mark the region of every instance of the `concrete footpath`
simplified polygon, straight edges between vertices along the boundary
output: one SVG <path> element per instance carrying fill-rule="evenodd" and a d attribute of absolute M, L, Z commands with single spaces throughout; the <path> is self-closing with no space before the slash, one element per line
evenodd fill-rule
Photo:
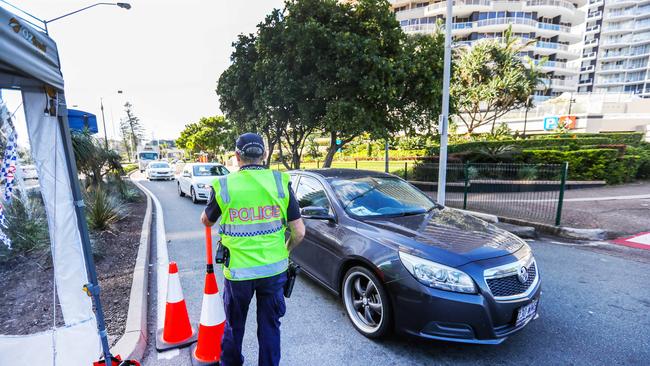
<path fill-rule="evenodd" d="M 610 233 L 610 236 L 621 236 L 634 234 L 650 230 L 650 182 L 641 182 L 622 185 L 583 189 L 567 190 L 565 194 L 565 198 L 562 216 L 562 226 L 586 229 L 603 229 Z"/>

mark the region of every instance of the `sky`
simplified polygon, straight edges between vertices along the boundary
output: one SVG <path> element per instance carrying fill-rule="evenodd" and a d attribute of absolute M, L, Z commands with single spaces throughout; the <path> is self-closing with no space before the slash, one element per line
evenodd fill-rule
<path fill-rule="evenodd" d="M 80 109 L 97 115 L 100 132 L 97 136 L 102 137 L 100 99 L 103 97 L 108 139 L 118 136 L 119 117 L 124 117 L 123 106 L 128 99 L 146 130 L 146 138 L 175 139 L 186 124 L 197 121 L 202 117 L 220 114 L 215 88 L 218 77 L 229 66 L 232 44 L 238 34 L 255 32 L 256 26 L 274 8 L 282 8 L 283 0 L 136 0 L 128 1 L 133 7 L 127 10 L 112 6 L 98 6 L 48 24 L 50 35 L 58 44 L 64 77 L 67 103 L 70 108 Z M 97 1 L 59 0 L 6 0 L 42 19 L 50 19 L 92 4 Z M 5 99 L 16 108 L 16 95 L 4 92 Z M 16 116 L 20 123 L 20 112 Z"/>

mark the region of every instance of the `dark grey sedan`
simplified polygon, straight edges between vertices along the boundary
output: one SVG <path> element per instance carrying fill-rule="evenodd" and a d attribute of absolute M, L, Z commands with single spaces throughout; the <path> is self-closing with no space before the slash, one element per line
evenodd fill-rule
<path fill-rule="evenodd" d="M 460 211 L 440 206 L 412 185 L 393 175 L 368 171 L 340 169 L 290 171 L 293 187 L 300 205 L 307 230 L 304 242 L 292 252 L 291 258 L 301 265 L 307 275 L 341 297 L 350 320 L 357 330 L 367 337 L 381 337 L 392 329 L 421 337 L 450 341 L 489 344 L 498 344 L 536 318 L 540 292 L 540 275 L 530 247 L 519 238 L 488 223 Z"/>

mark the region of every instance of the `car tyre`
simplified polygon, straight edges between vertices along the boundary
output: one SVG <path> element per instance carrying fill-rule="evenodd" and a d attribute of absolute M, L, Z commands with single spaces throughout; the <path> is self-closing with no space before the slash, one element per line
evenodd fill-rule
<path fill-rule="evenodd" d="M 185 193 L 182 190 L 180 186 L 180 183 L 177 184 L 178 192 L 180 197 L 185 197 Z"/>
<path fill-rule="evenodd" d="M 198 204 L 199 202 L 196 196 L 196 195 L 195 191 L 193 187 L 191 187 L 190 193 L 192 201 L 194 204 Z"/>
<path fill-rule="evenodd" d="M 369 338 L 380 338 L 386 335 L 390 330 L 392 319 L 392 315 L 389 296 L 381 282 L 376 275 L 366 268 L 359 266 L 355 266 L 348 270 L 344 277 L 341 293 L 348 317 L 354 326 L 360 333 Z"/>

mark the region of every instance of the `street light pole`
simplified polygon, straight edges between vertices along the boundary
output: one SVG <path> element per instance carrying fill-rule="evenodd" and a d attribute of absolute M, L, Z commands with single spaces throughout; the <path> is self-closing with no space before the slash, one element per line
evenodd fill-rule
<path fill-rule="evenodd" d="M 127 3 L 115 3 L 99 2 L 77 10 L 60 16 L 49 20 L 43 20 L 46 29 L 47 31 L 47 26 L 48 24 L 58 20 L 66 17 L 83 11 L 92 8 L 96 6 L 102 5 L 117 6 L 124 9 L 129 10 L 131 7 L 131 5 Z"/>
<path fill-rule="evenodd" d="M 105 118 L 103 102 L 103 98 L 100 98 L 100 105 L 102 116 L 103 127 L 105 138 L 105 148 L 108 152 L 109 147 L 108 144 L 108 140 L 106 128 Z"/>
<path fill-rule="evenodd" d="M 437 198 L 437 202 L 443 206 L 445 202 L 446 179 L 447 159 L 448 127 L 449 111 L 449 95 L 451 67 L 451 55 L 452 25 L 452 18 L 453 0 L 447 0 L 445 35 L 445 49 L 444 58 L 443 81 L 442 108 L 439 119 L 440 133 L 440 145 L 439 164 Z"/>

